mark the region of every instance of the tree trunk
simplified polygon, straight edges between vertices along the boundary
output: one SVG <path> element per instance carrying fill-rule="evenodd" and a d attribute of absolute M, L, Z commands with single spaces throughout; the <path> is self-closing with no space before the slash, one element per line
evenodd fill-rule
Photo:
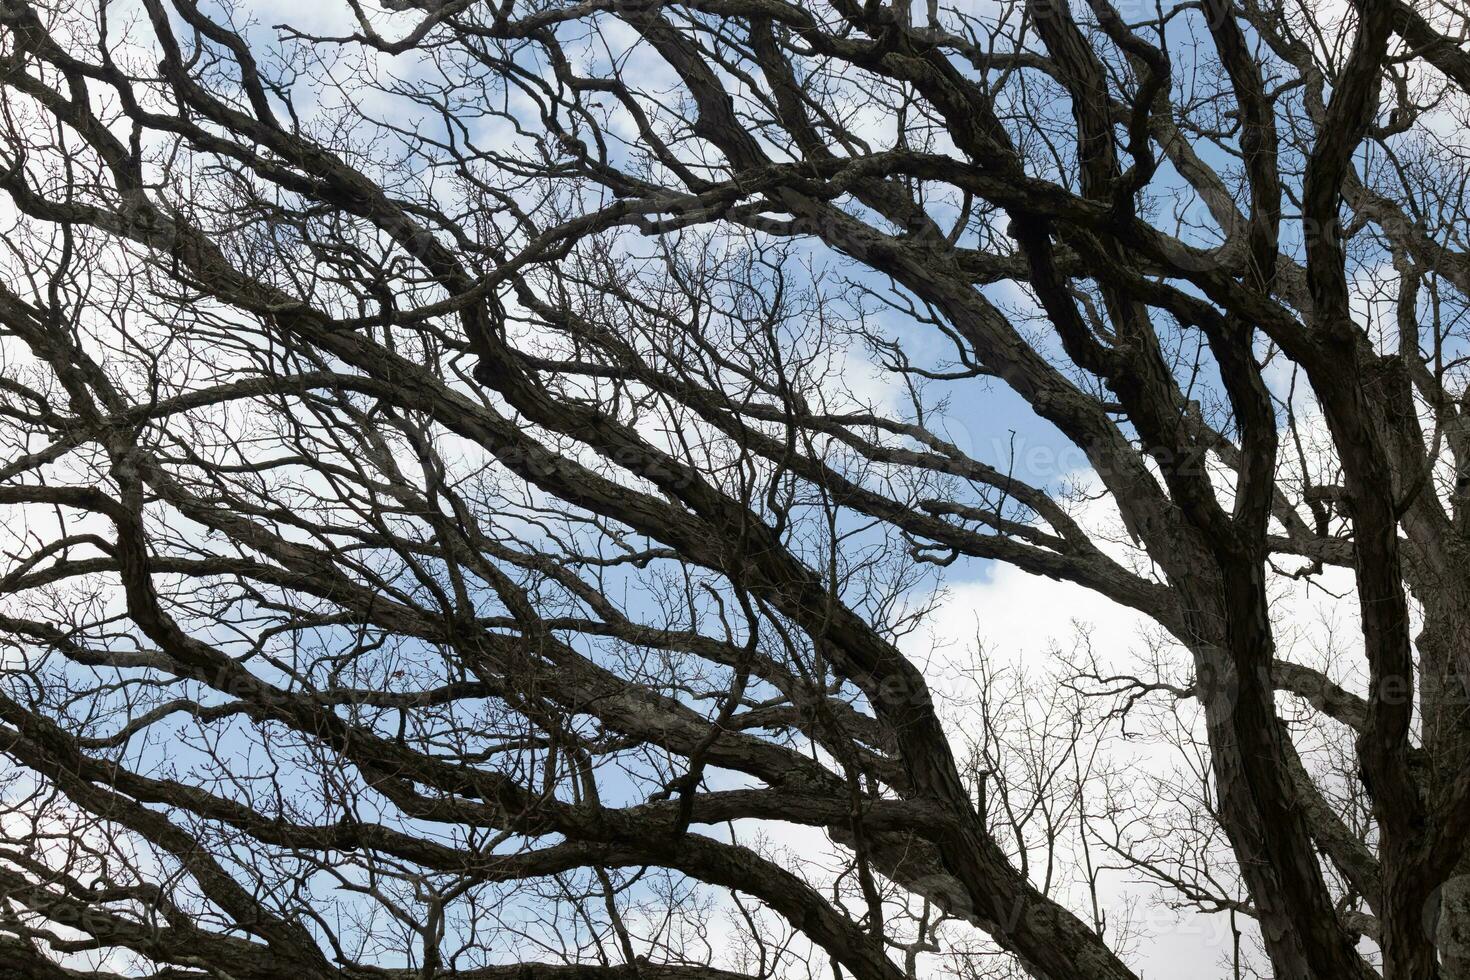
<path fill-rule="evenodd" d="M 1436 933 L 1440 959 L 1440 974 L 1443 980 L 1470 980 L 1470 863 L 1462 862 L 1457 875 L 1446 882 L 1439 892 L 1439 912 Z"/>

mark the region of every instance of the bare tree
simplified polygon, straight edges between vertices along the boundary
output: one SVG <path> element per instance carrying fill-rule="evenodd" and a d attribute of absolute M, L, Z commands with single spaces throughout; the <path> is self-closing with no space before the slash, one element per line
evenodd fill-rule
<path fill-rule="evenodd" d="M 0 977 L 738 980 L 748 976 L 1134 978 L 1153 938 L 1127 902 L 1151 897 L 1229 922 L 1222 976 L 1470 978 L 1470 441 L 1467 345 L 1470 17 L 1461 5 L 1382 0 L 924 3 L 870 0 L 335 0 L 288 9 L 212 0 L 0 0 L 3 268 L 0 290 L 0 503 L 4 506 Z M 956 684 L 936 690 L 928 620 L 953 572 L 993 562 L 1084 587 L 1154 624 L 1124 658 L 1085 630 L 1043 666 L 952 648 Z M 1356 617 L 1311 651 L 1287 644 L 1282 590 L 1346 588 Z M 1074 464 L 1046 472 L 987 418 L 1003 403 Z"/>

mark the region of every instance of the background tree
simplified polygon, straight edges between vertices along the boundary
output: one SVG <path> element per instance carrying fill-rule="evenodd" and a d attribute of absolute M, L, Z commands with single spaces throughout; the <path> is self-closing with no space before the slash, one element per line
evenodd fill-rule
<path fill-rule="evenodd" d="M 1229 917 L 1228 972 L 1293 979 L 1470 977 L 1470 717 L 1466 195 L 1470 62 L 1465 11 L 1389 0 L 965 5 L 868 0 L 408 0 L 274 13 L 193 0 L 0 0 L 5 275 L 0 292 L 5 665 L 0 930 L 7 976 L 653 978 L 988 976 L 1129 978 L 1154 937 L 1106 892 L 1142 875 L 1177 903 Z M 976 652 L 936 697 L 924 625 L 949 569 L 995 562 L 1080 585 L 1156 625 L 1125 663 L 1084 632 L 1047 667 L 1014 672 Z M 1310 657 L 1288 644 L 1274 600 L 1285 588 L 1348 586 L 1358 615 Z M 1081 465 L 1046 474 L 984 437 L 1018 426 Z M 1130 725 L 1181 749 L 1167 772 L 1143 768 Z"/>

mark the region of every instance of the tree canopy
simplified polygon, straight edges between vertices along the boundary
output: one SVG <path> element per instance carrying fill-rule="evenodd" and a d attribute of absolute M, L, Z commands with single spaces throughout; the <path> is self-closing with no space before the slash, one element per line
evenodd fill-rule
<path fill-rule="evenodd" d="M 0 978 L 523 980 L 983 977 L 1132 980 L 1168 926 L 1129 912 L 1135 899 L 1228 922 L 1230 938 L 1189 962 L 1229 977 L 1470 979 L 1470 343 L 1469 15 L 1462 6 L 1397 0 L 983 0 L 335 0 L 295 5 L 199 0 L 0 0 L 0 537 L 0 899 Z M 1081 587 L 1151 625 L 1126 638 L 1081 627 L 1045 664 L 1005 666 L 1007 636 L 945 652 L 959 679 L 938 689 L 933 621 L 962 582 L 1004 567 Z M 1299 649 L 1283 594 L 1336 592 L 1352 612 L 1328 645 Z"/>

